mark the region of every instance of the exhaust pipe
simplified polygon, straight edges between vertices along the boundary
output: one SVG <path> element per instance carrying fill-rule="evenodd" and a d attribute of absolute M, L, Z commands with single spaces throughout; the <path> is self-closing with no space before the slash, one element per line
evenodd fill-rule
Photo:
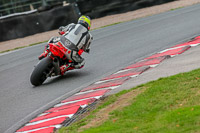
<path fill-rule="evenodd" d="M 54 58 L 53 63 L 55 74 L 56 75 L 60 75 L 60 69 L 59 60 L 56 58 Z"/>

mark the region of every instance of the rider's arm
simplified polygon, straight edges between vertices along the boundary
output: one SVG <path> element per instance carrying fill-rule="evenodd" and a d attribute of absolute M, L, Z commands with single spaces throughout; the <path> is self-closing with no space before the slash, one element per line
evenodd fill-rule
<path fill-rule="evenodd" d="M 52 38 L 48 41 L 48 45 L 50 43 L 55 43 L 59 41 L 60 41 L 60 37 L 50 37 Z"/>
<path fill-rule="evenodd" d="M 89 53 L 90 51 L 90 45 L 93 39 L 92 35 L 90 33 L 89 32 L 87 36 L 86 34 L 86 38 L 88 38 L 85 40 L 88 40 L 86 43 L 83 47 L 84 52 Z"/>
<path fill-rule="evenodd" d="M 69 24 L 67 26 L 63 26 L 59 27 L 59 34 L 62 35 L 69 31 L 71 28 L 75 26 L 75 24 L 73 23 Z"/>

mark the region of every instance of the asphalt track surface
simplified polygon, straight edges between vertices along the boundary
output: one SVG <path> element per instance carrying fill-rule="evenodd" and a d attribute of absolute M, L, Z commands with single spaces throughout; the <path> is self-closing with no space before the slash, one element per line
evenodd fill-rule
<path fill-rule="evenodd" d="M 86 59 L 86 64 L 84 68 L 80 70 L 70 71 L 63 76 L 49 79 L 41 86 L 37 87 L 32 86 L 29 80 L 34 65 L 38 62 L 37 58 L 43 50 L 44 44 L 37 45 L 12 52 L 0 55 L 0 133 L 7 132 L 12 132 L 17 128 L 35 116 L 54 104 L 67 97 L 77 92 L 92 83 L 114 72 L 146 57 L 154 53 L 170 47 L 182 42 L 186 41 L 190 38 L 200 34 L 200 4 L 183 8 L 156 15 L 143 18 L 96 30 L 91 32 L 94 38 L 91 48 L 91 52 L 89 55 L 83 54 Z"/>

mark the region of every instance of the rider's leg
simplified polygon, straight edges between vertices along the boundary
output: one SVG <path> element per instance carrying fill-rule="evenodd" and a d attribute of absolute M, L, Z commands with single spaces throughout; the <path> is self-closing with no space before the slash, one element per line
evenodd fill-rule
<path fill-rule="evenodd" d="M 81 61 L 83 62 L 75 62 L 73 66 L 75 69 L 79 69 L 83 68 L 85 64 L 85 60 Z"/>
<path fill-rule="evenodd" d="M 65 75 L 63 74 L 69 69 L 70 65 L 66 64 L 67 65 L 63 65 L 60 67 L 60 71 L 61 75 Z"/>
<path fill-rule="evenodd" d="M 73 52 L 75 53 L 72 53 L 73 66 L 75 69 L 79 69 L 83 67 L 85 65 L 85 61 L 84 58 L 82 58 L 77 52 Z"/>
<path fill-rule="evenodd" d="M 60 68 L 61 75 L 65 75 L 63 74 L 67 71 L 75 68 L 76 69 L 81 69 L 84 65 L 85 63 L 84 58 L 81 57 L 76 51 L 72 51 L 71 54 L 72 55 L 69 57 L 73 57 L 71 59 L 74 61 L 71 63 L 65 64 L 67 65 L 62 65 Z"/>

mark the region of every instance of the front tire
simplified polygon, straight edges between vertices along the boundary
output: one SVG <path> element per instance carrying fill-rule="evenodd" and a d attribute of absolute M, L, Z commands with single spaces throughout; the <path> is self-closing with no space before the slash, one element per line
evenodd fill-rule
<path fill-rule="evenodd" d="M 37 65 L 33 71 L 31 75 L 30 80 L 32 85 L 37 86 L 41 85 L 47 78 L 47 76 L 50 72 L 53 66 L 53 65 L 52 61 L 50 57 L 45 57 L 47 58 L 42 59 Z"/>

